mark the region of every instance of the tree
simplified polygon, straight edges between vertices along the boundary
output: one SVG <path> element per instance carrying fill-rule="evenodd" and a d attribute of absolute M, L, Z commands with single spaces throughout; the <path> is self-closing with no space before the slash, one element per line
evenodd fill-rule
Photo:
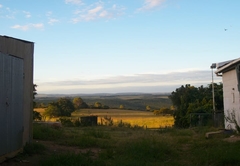
<path fill-rule="evenodd" d="M 74 106 L 70 99 L 66 98 L 60 98 L 57 102 L 53 102 L 48 104 L 48 106 L 45 111 L 44 115 L 47 116 L 51 117 L 50 118 L 54 117 L 65 116 L 71 116 L 71 114 L 74 110 Z"/>
<path fill-rule="evenodd" d="M 120 105 L 119 108 L 120 109 L 124 109 L 125 108 L 124 105 Z"/>
<path fill-rule="evenodd" d="M 173 111 L 170 109 L 166 107 L 162 107 L 161 109 L 160 107 L 160 113 L 164 115 L 169 114 L 173 114 Z"/>
<path fill-rule="evenodd" d="M 189 127 L 190 123 L 190 114 L 193 113 L 212 113 L 212 107 L 213 109 L 212 100 L 212 90 L 210 84 L 206 87 L 201 86 L 197 88 L 188 84 L 187 83 L 184 87 L 183 84 L 181 87 L 176 89 L 176 91 L 172 92 L 170 96 L 169 97 L 172 101 L 173 104 L 175 108 L 174 114 L 174 125 L 177 127 L 181 127 L 186 128 L 184 127 Z M 223 102 L 222 95 L 223 97 L 222 90 L 222 84 L 214 84 L 214 88 L 215 88 L 217 92 L 215 95 L 216 107 L 219 111 L 223 109 Z"/>
<path fill-rule="evenodd" d="M 80 109 L 80 105 L 81 106 L 83 102 L 82 98 L 78 97 L 75 97 L 73 100 L 73 104 L 75 108 L 76 109 Z"/>
<path fill-rule="evenodd" d="M 88 108 L 88 106 L 83 100 L 81 97 L 75 97 L 73 100 L 73 104 L 75 109 L 77 110 L 78 109 L 84 108 Z"/>
<path fill-rule="evenodd" d="M 36 121 L 41 121 L 42 119 L 42 115 L 38 112 L 34 110 L 33 113 L 33 120 Z"/>
<path fill-rule="evenodd" d="M 60 98 L 57 102 L 58 105 L 60 109 L 61 115 L 62 116 L 71 116 L 71 113 L 75 110 L 74 107 L 74 106 L 70 99 L 66 98 Z"/>
<path fill-rule="evenodd" d="M 37 85 L 35 84 L 33 84 L 33 108 L 37 107 L 36 106 L 36 102 L 34 101 L 35 97 L 37 94 L 37 89 L 36 91 Z"/>
<path fill-rule="evenodd" d="M 61 116 L 61 111 L 57 103 L 58 102 L 51 102 L 51 104 L 50 102 L 45 110 L 44 115 L 44 116 L 48 116 L 50 118 Z"/>
<path fill-rule="evenodd" d="M 181 87 L 176 89 L 176 91 L 172 92 L 170 96 L 169 97 L 172 101 L 173 104 L 176 108 L 176 110 L 173 115 L 174 117 L 174 125 L 177 127 L 188 127 L 189 125 L 187 117 L 187 109 L 189 105 L 189 103 L 191 103 L 195 101 L 198 95 L 198 91 L 196 87 L 189 85 L 191 84 L 187 84 L 184 86 L 182 85 Z"/>
<path fill-rule="evenodd" d="M 160 115 L 161 114 L 160 110 L 155 110 L 153 111 L 154 115 Z"/>
<path fill-rule="evenodd" d="M 146 111 L 151 111 L 151 108 L 148 104 L 146 107 Z"/>
<path fill-rule="evenodd" d="M 41 121 L 42 119 L 42 117 L 40 113 L 34 110 L 33 111 L 33 120 L 36 121 L 34 120 Z M 33 108 L 36 108 L 36 102 L 34 101 L 35 97 L 36 94 L 37 96 L 37 90 L 36 89 L 37 85 L 35 84 L 33 84 Z"/>
<path fill-rule="evenodd" d="M 98 108 L 98 109 L 102 108 L 102 104 L 99 102 L 95 102 L 94 104 L 94 108 Z"/>

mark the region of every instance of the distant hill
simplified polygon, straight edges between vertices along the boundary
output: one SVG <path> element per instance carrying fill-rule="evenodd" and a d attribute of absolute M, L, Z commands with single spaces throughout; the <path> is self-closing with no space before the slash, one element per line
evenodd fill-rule
<path fill-rule="evenodd" d="M 125 105 L 123 106 L 127 109 L 138 110 L 145 110 L 147 105 L 151 107 L 151 109 L 159 109 L 163 107 L 169 107 L 172 105 L 171 100 L 167 97 L 171 94 L 169 93 L 152 93 L 154 94 L 146 93 L 118 93 L 114 94 L 108 93 L 100 93 L 96 94 L 38 94 L 36 97 L 36 102 L 41 103 L 47 104 L 50 102 L 55 101 L 62 97 L 68 97 L 73 99 L 75 97 L 81 97 L 88 105 L 92 105 L 96 102 L 99 102 L 110 107 L 111 108 L 119 108 L 120 105 Z"/>
<path fill-rule="evenodd" d="M 85 96 L 130 96 L 147 95 L 159 95 L 164 96 L 164 95 L 168 96 L 172 93 L 168 92 L 164 93 L 146 93 L 130 92 L 127 92 L 123 93 L 101 93 L 87 94 L 83 93 L 75 94 L 38 94 L 37 93 L 36 98 L 49 97 L 68 97 Z"/>

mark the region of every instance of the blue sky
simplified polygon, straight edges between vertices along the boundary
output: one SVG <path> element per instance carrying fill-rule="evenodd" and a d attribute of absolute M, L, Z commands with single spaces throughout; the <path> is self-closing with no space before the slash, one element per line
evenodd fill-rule
<path fill-rule="evenodd" d="M 189 84 L 197 86 L 211 84 L 211 74 L 210 65 L 214 63 L 239 58 L 240 52 L 240 9 L 239 11 L 240 1 L 235 0 L 119 0 L 34 0 L 0 0 L 0 9 L 1 35 L 5 35 L 35 42 L 34 65 L 34 81 L 38 86 L 38 93 L 103 93 L 130 92 L 170 92 L 182 85 Z M 215 82 L 220 82 L 221 78 L 214 77 Z"/>

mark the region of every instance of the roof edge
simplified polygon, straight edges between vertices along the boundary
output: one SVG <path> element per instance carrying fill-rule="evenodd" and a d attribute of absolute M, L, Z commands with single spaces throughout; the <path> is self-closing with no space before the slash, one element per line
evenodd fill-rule
<path fill-rule="evenodd" d="M 22 42 L 29 43 L 35 43 L 33 42 L 21 39 L 8 36 L 2 35 L 0 35 L 0 36 L 5 38 L 17 40 Z"/>
<path fill-rule="evenodd" d="M 221 73 L 228 68 L 234 65 L 239 62 L 240 62 L 240 58 L 236 59 L 235 59 L 226 64 L 222 66 L 216 71 L 215 70 L 215 74 L 217 74 Z"/>

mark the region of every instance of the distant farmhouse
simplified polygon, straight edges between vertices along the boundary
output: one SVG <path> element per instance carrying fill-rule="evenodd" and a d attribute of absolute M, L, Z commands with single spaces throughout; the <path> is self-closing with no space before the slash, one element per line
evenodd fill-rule
<path fill-rule="evenodd" d="M 222 77 L 223 85 L 224 108 L 224 112 L 225 116 L 228 116 L 232 114 L 230 113 L 235 113 L 235 118 L 238 124 L 240 125 L 240 58 L 239 58 L 237 59 L 236 59 L 220 63 L 217 64 L 217 71 L 215 72 L 217 76 L 221 76 Z M 236 124 L 225 121 L 225 129 L 235 129 L 235 125 Z"/>
<path fill-rule="evenodd" d="M 32 127 L 33 97 L 33 63 L 34 43 L 6 36 L 0 36 L 0 163 L 10 157 L 14 156 L 23 149 L 24 145 L 32 140 Z"/>

